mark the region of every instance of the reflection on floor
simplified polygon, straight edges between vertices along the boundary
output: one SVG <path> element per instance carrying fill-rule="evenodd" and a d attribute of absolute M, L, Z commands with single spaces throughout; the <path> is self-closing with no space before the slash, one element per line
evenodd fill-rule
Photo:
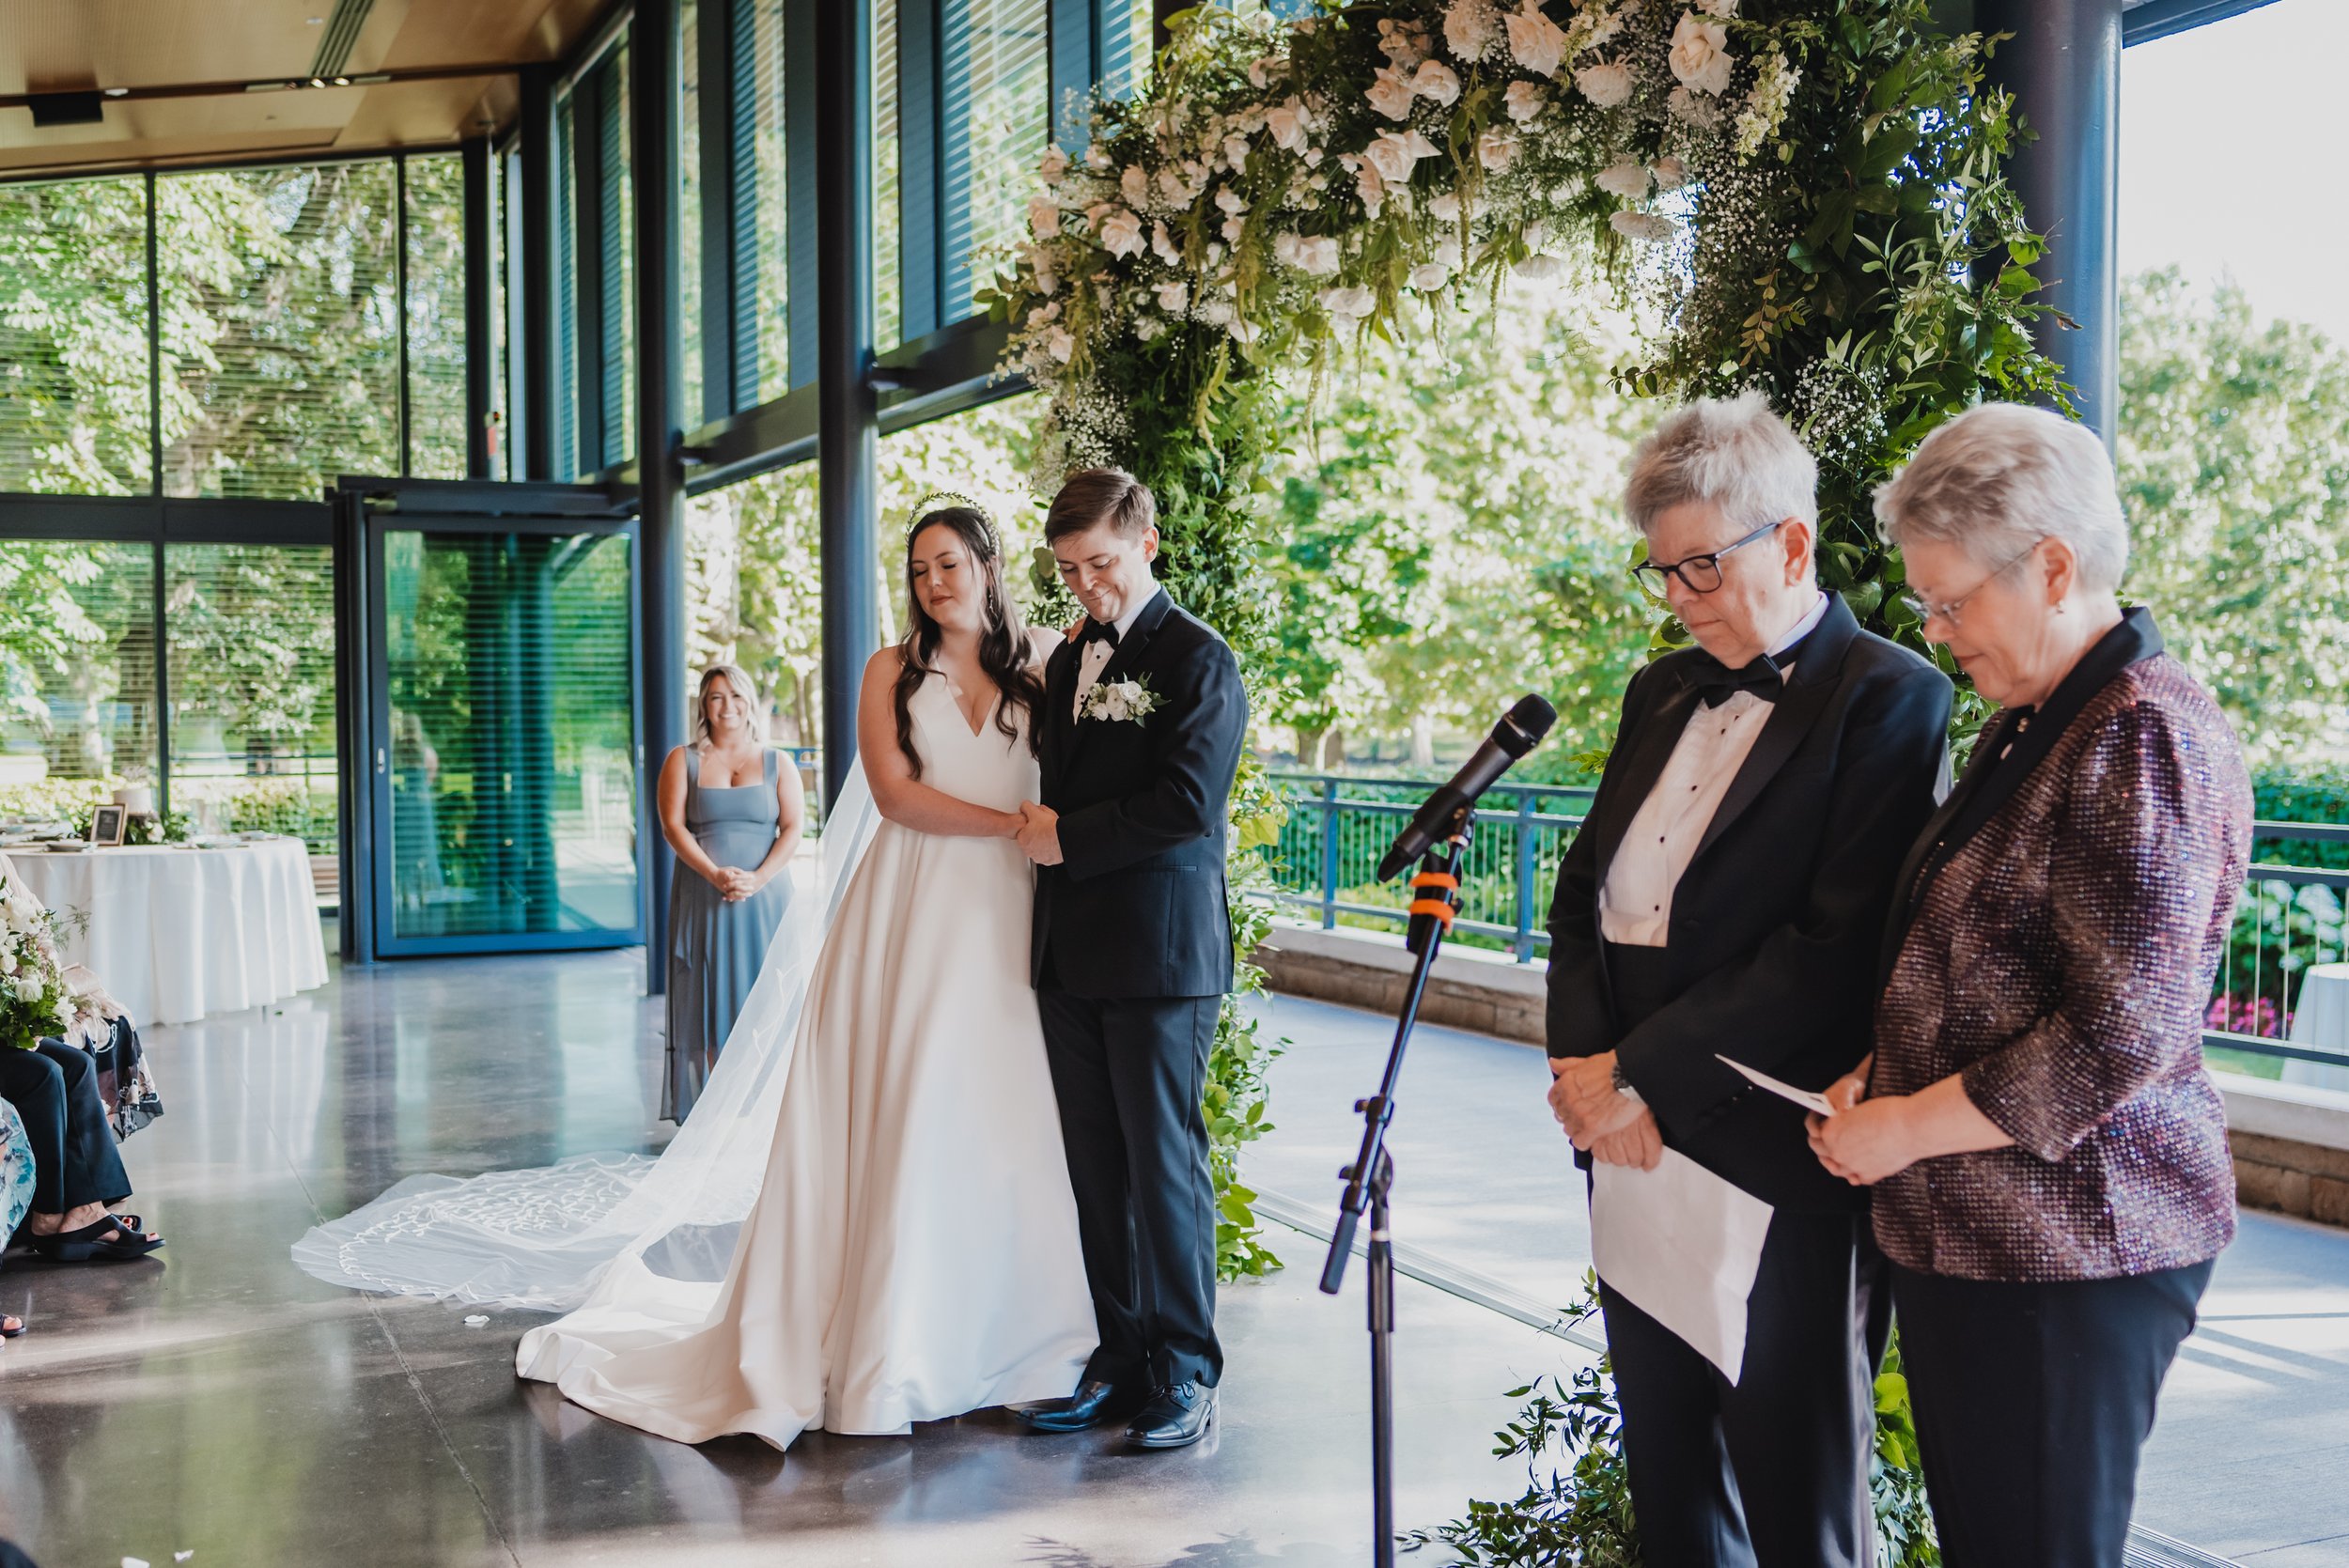
<path fill-rule="evenodd" d="M 19 1256 L 0 1275 L 0 1309 L 28 1316 L 33 1331 L 0 1351 L 0 1528 L 52 1568 L 188 1559 L 197 1568 L 603 1563 L 691 1568 L 738 1563 L 1351 1566 L 1367 1555 L 1366 1402 L 1359 1269 L 1341 1302 L 1316 1294 L 1315 1244 L 1284 1233 L 1287 1273 L 1224 1292 L 1221 1313 L 1232 1358 L 1219 1435 L 1191 1452 L 1130 1457 L 1101 1437 L 1030 1438 L 991 1412 L 891 1440 L 812 1436 L 785 1458 L 745 1440 L 686 1449 L 601 1421 L 510 1375 L 510 1350 L 529 1313 L 466 1327 L 466 1309 L 351 1296 L 310 1281 L 287 1260 L 292 1237 L 407 1175 L 544 1162 L 578 1151 L 655 1145 L 656 1006 L 641 997 L 640 954 L 420 962 L 343 973 L 324 991 L 279 1008 L 151 1032 L 168 1114 L 125 1148 L 143 1212 L 172 1238 L 162 1264 L 53 1268 Z M 2139 1517 L 2155 1529 L 2262 1564 L 2349 1563 L 2349 1510 L 2335 1482 L 2349 1452 L 2349 1236 L 2257 1218 L 2225 1262 L 2156 1432 Z M 1548 1301 L 1577 1296 L 1588 1240 L 1531 1050 L 1434 1030 L 1414 1048 L 1395 1131 L 1400 1238 Z M 1401 1515 L 1407 1525 L 1451 1517 L 1469 1495 L 1514 1491 L 1519 1478 L 1490 1460 L 1486 1436 L 1510 1412 L 1500 1390 L 1574 1363 L 1580 1353 L 1491 1312 L 1406 1280 L 1399 1299 Z M 1263 1187 L 1327 1210 L 1358 1126 L 1347 1107 L 1376 1082 L 1386 1028 L 1368 1015 L 1282 999 L 1272 1024 L 1297 1043 L 1273 1072 L 1278 1123 L 1249 1168 Z"/>
<path fill-rule="evenodd" d="M 326 990 L 280 1007 L 150 1032 L 168 1114 L 125 1147 L 142 1212 L 171 1238 L 161 1264 L 54 1268 L 20 1256 L 0 1272 L 0 1308 L 27 1316 L 33 1329 L 0 1352 L 0 1528 L 52 1568 L 192 1557 L 195 1568 L 597 1563 L 699 1566 L 787 1559 L 801 1564 L 1355 1564 L 1368 1541 L 1361 1300 L 1321 1297 L 1306 1266 L 1225 1294 L 1221 1316 L 1233 1350 L 1221 1434 L 1192 1452 L 1130 1457 L 1098 1436 L 1033 1438 L 991 1412 L 895 1439 L 810 1437 L 785 1458 L 745 1439 L 687 1449 L 596 1420 L 510 1374 L 511 1346 L 532 1315 L 498 1312 L 487 1327 L 465 1327 L 466 1309 L 356 1296 L 314 1283 L 292 1267 L 286 1250 L 300 1231 L 415 1172 L 464 1172 L 654 1142 L 656 1005 L 642 999 L 639 954 L 420 962 L 343 972 Z M 1471 1491 L 1509 1488 L 1486 1440 L 1510 1408 L 1498 1392 L 1579 1354 L 1506 1319 L 1407 1281 L 1402 1294 L 1401 1467 L 1407 1521 L 1447 1517 Z"/>

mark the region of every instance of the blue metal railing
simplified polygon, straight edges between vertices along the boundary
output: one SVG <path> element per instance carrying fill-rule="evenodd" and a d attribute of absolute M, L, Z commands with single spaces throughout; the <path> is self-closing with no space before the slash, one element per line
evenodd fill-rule
<path fill-rule="evenodd" d="M 2213 1000 L 2205 1047 L 2265 1057 L 2349 1065 L 2341 1053 L 2287 1039 L 2299 986 L 2310 967 L 2348 958 L 2349 826 L 2262 820 L 2255 825 L 2256 854 L 2272 858 L 2285 843 L 2341 846 L 2333 865 L 2300 865 L 2262 858 L 2250 869 Z M 1407 924 L 1403 883 L 1379 883 L 1374 867 L 1395 833 L 1438 781 L 1399 777 L 1275 770 L 1272 777 L 1291 806 L 1277 849 L 1275 901 L 1330 929 L 1344 924 L 1399 929 Z M 1489 791 L 1478 814 L 1463 879 L 1464 908 L 1453 941 L 1503 951 L 1523 965 L 1547 955 L 1547 900 L 1563 850 L 1587 812 L 1594 787 L 1507 784 Z"/>

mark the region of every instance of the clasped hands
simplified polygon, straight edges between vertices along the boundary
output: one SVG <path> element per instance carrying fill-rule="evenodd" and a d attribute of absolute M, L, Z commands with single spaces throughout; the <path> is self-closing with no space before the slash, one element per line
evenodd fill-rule
<path fill-rule="evenodd" d="M 1549 1059 L 1554 1079 L 1547 1094 L 1550 1108 L 1577 1149 L 1587 1152 L 1601 1162 L 1652 1170 L 1661 1161 L 1661 1134 L 1651 1110 L 1641 1099 L 1617 1088 L 1614 1081 L 1615 1054 L 1609 1052 L 1592 1057 Z"/>
<path fill-rule="evenodd" d="M 766 879 L 756 869 L 721 866 L 711 880 L 724 903 L 743 902 L 755 894 L 763 886 Z"/>
<path fill-rule="evenodd" d="M 1063 858 L 1057 832 L 1058 813 L 1034 801 L 1023 801 L 1019 809 L 1019 825 L 1012 833 L 1020 849 L 1034 864 L 1047 866 L 1061 864 Z"/>

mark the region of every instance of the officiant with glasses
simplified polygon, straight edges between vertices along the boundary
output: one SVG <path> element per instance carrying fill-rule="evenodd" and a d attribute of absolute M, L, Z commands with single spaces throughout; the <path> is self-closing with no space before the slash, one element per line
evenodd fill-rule
<path fill-rule="evenodd" d="M 1816 583 L 1816 463 L 1757 392 L 1675 411 L 1634 452 L 1625 508 L 1648 547 L 1639 573 L 1696 644 L 1654 660 L 1629 680 L 1614 746 L 1587 817 L 1562 862 L 1552 908 L 1547 1026 L 1551 1106 L 1595 1185 L 1594 1242 L 1638 1530 L 1648 1567 L 1869 1568 L 1875 1559 L 1868 1477 L 1875 1372 L 1890 1320 L 1861 1194 L 1825 1172 L 1809 1148 L 1802 1110 L 1741 1075 L 1724 1056 L 1799 1089 L 1823 1090 L 1867 1054 L 1875 958 L 1899 862 L 1943 791 L 1952 684 L 1925 660 L 1861 629 L 1849 607 Z M 1673 1260 L 1733 1281 L 1713 1313 L 1742 1323 L 1741 1354 L 1689 1329 L 1692 1286 L 1657 1283 L 1673 1268 L 1646 1266 L 1657 1233 L 1596 1201 L 1645 1203 L 1657 1192 L 1733 1218 L 1751 1242 L 1741 1276 L 1728 1260 Z"/>

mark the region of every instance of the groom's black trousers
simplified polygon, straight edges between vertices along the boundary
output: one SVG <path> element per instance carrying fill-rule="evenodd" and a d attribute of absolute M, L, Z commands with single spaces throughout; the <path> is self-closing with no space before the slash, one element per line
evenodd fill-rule
<path fill-rule="evenodd" d="M 1084 1375 L 1128 1385 L 1217 1384 L 1223 1357 L 1214 1330 L 1216 1217 L 1202 1098 L 1221 997 L 1093 1000 L 1043 988 L 1037 998 L 1064 1136 L 1100 1341 Z"/>

